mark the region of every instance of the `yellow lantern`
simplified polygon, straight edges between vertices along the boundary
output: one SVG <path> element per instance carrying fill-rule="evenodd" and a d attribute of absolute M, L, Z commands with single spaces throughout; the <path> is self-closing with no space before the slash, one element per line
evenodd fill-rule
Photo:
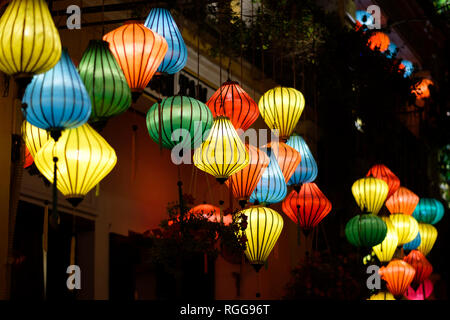
<path fill-rule="evenodd" d="M 244 145 L 240 139 L 229 118 L 223 116 L 215 117 L 213 125 L 208 136 L 201 146 L 195 150 L 193 158 L 194 164 L 197 168 L 214 176 L 220 183 L 224 183 L 228 177 L 246 167 L 249 163 L 249 155 Z"/>
<path fill-rule="evenodd" d="M 284 87 L 275 87 L 275 88 L 268 90 L 259 100 L 258 106 L 260 113 L 268 127 L 273 130 L 278 130 L 278 135 L 281 139 L 286 141 L 292 134 L 299 120 L 305 106 L 305 100 L 302 93 L 296 89 Z"/>
<path fill-rule="evenodd" d="M 415 239 L 419 231 L 419 226 L 417 220 L 413 216 L 405 214 L 400 213 L 390 214 L 390 219 L 394 227 L 398 237 L 398 246 L 400 246 L 411 241 Z"/>
<path fill-rule="evenodd" d="M 50 138 L 51 140 L 50 134 L 45 130 L 32 125 L 28 121 L 24 120 L 21 130 L 22 132 L 22 136 L 24 140 L 25 144 L 29 151 L 33 159 L 41 147 L 45 145 Z"/>
<path fill-rule="evenodd" d="M 247 240 L 245 255 L 257 272 L 263 266 L 280 235 L 283 228 L 284 221 L 280 214 L 274 210 L 266 207 L 258 206 L 254 206 L 241 211 L 247 218 L 247 226 L 245 233 Z"/>
<path fill-rule="evenodd" d="M 378 258 L 380 262 L 387 262 L 391 260 L 397 248 L 398 242 L 398 237 L 394 226 L 391 221 L 389 217 L 384 217 L 379 217 L 386 223 L 387 229 L 387 233 L 385 239 L 378 245 L 373 247 L 373 250 Z"/>
<path fill-rule="evenodd" d="M 377 293 L 372 295 L 371 296 L 368 300 L 396 300 L 392 293 L 391 293 L 388 291 L 381 291 Z"/>
<path fill-rule="evenodd" d="M 389 189 L 388 184 L 383 180 L 371 177 L 367 177 L 358 180 L 353 183 L 352 188 L 352 192 L 356 202 L 362 211 L 372 213 L 376 215 L 379 211 L 383 205 L 388 193 Z"/>
<path fill-rule="evenodd" d="M 92 189 L 112 170 L 116 163 L 117 159 L 114 149 L 107 143 L 105 139 L 88 124 L 72 129 L 64 130 L 57 143 L 52 138 L 42 147 L 36 155 L 35 160 L 36 165 L 39 170 L 52 184 L 54 180 L 54 157 L 57 157 L 57 187 L 71 204 L 75 206 L 79 204 L 87 193 Z"/>
<path fill-rule="evenodd" d="M 55 26 L 53 19 L 49 11 L 46 1 L 42 0 L 12 0 L 2 16 L 0 20 L 0 70 L 9 75 L 30 77 L 34 74 L 42 73 L 47 71 L 57 64 L 61 56 L 61 43 L 58 31 Z"/>
<path fill-rule="evenodd" d="M 421 238 L 421 242 L 417 250 L 419 250 L 422 254 L 426 256 L 431 250 L 432 249 L 437 238 L 438 233 L 436 228 L 432 225 L 431 224 L 419 223 L 419 231 Z"/>

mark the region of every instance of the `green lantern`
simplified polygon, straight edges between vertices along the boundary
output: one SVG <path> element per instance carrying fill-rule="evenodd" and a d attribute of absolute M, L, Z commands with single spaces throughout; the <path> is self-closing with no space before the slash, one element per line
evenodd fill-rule
<path fill-rule="evenodd" d="M 204 139 L 205 132 L 211 128 L 213 123 L 213 117 L 209 108 L 203 103 L 193 98 L 182 96 L 174 96 L 163 99 L 160 104 L 156 103 L 150 108 L 147 114 L 147 127 L 151 138 L 156 142 L 161 143 L 163 147 L 170 149 L 182 142 L 182 147 L 190 147 L 193 149 L 199 146 Z"/>
<path fill-rule="evenodd" d="M 104 124 L 109 118 L 125 112 L 131 104 L 131 91 L 122 70 L 110 50 L 108 42 L 100 40 L 90 40 L 89 44 L 83 55 L 78 68 L 81 78 L 90 96 L 92 104 L 92 112 L 89 121 L 91 123 Z"/>
<path fill-rule="evenodd" d="M 387 232 L 387 227 L 385 222 L 380 218 L 374 215 L 370 214 L 362 214 L 356 216 L 349 220 L 345 228 L 345 234 L 348 241 L 353 245 L 357 247 L 371 247 L 375 246 L 379 244 L 383 241 L 386 236 Z"/>

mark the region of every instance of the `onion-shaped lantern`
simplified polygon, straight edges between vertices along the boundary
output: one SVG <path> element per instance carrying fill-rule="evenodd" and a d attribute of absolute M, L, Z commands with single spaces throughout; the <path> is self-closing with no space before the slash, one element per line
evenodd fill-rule
<path fill-rule="evenodd" d="M 217 117 L 214 121 L 213 125 L 208 136 L 201 146 L 195 150 L 193 158 L 195 166 L 201 170 L 213 175 L 220 183 L 224 183 L 231 175 L 246 167 L 249 162 L 249 156 L 244 144 L 240 139 L 236 131 L 228 118 L 224 117 Z"/>
<path fill-rule="evenodd" d="M 30 77 L 35 74 L 46 72 L 55 66 L 58 62 L 61 56 L 61 42 L 59 34 L 45 0 L 12 0 L 1 17 L 0 20 L 0 70 L 6 74 L 18 77 Z"/>
<path fill-rule="evenodd" d="M 201 204 L 196 206 L 190 210 L 189 210 L 188 214 L 196 215 L 198 216 L 202 216 L 212 222 L 222 223 L 225 225 L 230 225 L 232 222 L 232 216 L 230 215 L 224 215 L 226 216 L 221 215 L 221 212 L 220 208 L 209 204 L 204 203 L 206 204 Z"/>
<path fill-rule="evenodd" d="M 404 250 L 409 250 L 407 251 L 413 250 L 418 248 L 421 242 L 421 238 L 420 233 L 419 231 L 417 235 L 412 241 L 409 242 L 404 244 L 403 247 Z"/>
<path fill-rule="evenodd" d="M 412 266 L 407 263 L 403 261 L 398 259 L 393 259 L 387 266 L 383 266 L 379 269 L 379 273 L 382 279 L 386 281 L 388 290 L 396 297 L 401 297 L 406 291 L 408 287 L 414 279 L 415 274 L 415 270 Z"/>
<path fill-rule="evenodd" d="M 187 59 L 187 48 L 180 32 L 172 16 L 168 10 L 164 8 L 153 8 L 146 19 L 144 25 L 151 30 L 164 37 L 168 44 L 168 48 L 163 60 L 157 70 L 157 72 L 172 74 L 179 72 L 186 65 Z"/>
<path fill-rule="evenodd" d="M 409 242 L 415 239 L 419 231 L 419 227 L 417 221 L 410 215 L 398 213 L 395 214 L 391 214 L 389 217 L 395 228 L 398 238 L 398 245 L 400 246 Z"/>
<path fill-rule="evenodd" d="M 403 260 L 412 266 L 416 271 L 412 284 L 418 285 L 426 280 L 432 274 L 433 268 L 431 264 L 421 252 L 417 250 L 412 250 L 408 255 L 403 258 Z"/>
<path fill-rule="evenodd" d="M 426 256 L 430 252 L 434 245 L 436 241 L 438 233 L 436 228 L 433 225 L 429 224 L 419 223 L 419 231 L 421 238 L 421 242 L 417 249 L 418 250 Z"/>
<path fill-rule="evenodd" d="M 442 216 L 445 210 L 443 204 L 439 201 L 435 199 L 421 198 L 412 215 L 419 222 L 429 224 L 433 224 L 437 216 Z"/>
<path fill-rule="evenodd" d="M 389 38 L 385 33 L 378 31 L 376 31 L 370 36 L 367 44 L 370 48 L 372 50 L 378 50 L 381 52 L 383 52 L 387 50 L 390 43 L 390 39 Z"/>
<path fill-rule="evenodd" d="M 352 192 L 356 202 L 362 211 L 377 214 L 383 205 L 388 193 L 389 189 L 388 184 L 383 180 L 371 177 L 368 177 L 357 180 L 352 186 Z"/>
<path fill-rule="evenodd" d="M 315 160 L 308 146 L 303 138 L 297 134 L 293 134 L 288 140 L 286 144 L 291 147 L 298 151 L 301 157 L 301 162 L 296 168 L 293 174 L 289 180 L 287 184 L 292 185 L 298 190 L 301 184 L 313 182 L 316 178 L 318 173 L 318 168 Z"/>
<path fill-rule="evenodd" d="M 382 242 L 376 246 L 373 247 L 373 251 L 374 251 L 377 257 L 380 262 L 387 262 L 391 260 L 397 248 L 398 242 L 398 237 L 395 229 L 392 223 L 389 218 L 383 216 L 379 217 L 386 223 L 387 228 L 387 232 L 386 236 Z"/>
<path fill-rule="evenodd" d="M 266 207 L 258 206 L 254 206 L 239 212 L 247 217 L 247 228 L 244 230 L 247 240 L 245 255 L 256 271 L 259 271 L 266 261 L 281 233 L 284 224 L 282 216 L 274 210 Z"/>
<path fill-rule="evenodd" d="M 136 101 L 140 94 L 148 84 L 163 60 L 168 49 L 168 45 L 164 37 L 146 27 L 141 23 L 134 21 L 129 21 L 122 26 L 104 35 L 103 40 L 109 42 L 110 49 L 123 71 L 133 95 L 133 100 Z"/>
<path fill-rule="evenodd" d="M 377 164 L 373 166 L 372 166 L 366 175 L 367 177 L 371 176 L 375 178 L 380 179 L 384 181 L 388 184 L 389 190 L 386 199 L 389 199 L 391 195 L 392 195 L 397 191 L 400 186 L 400 181 L 398 177 L 388 168 L 385 165 L 381 164 Z"/>
<path fill-rule="evenodd" d="M 354 217 L 346 224 L 345 230 L 345 234 L 348 241 L 353 245 L 357 247 L 371 247 L 375 246 L 379 244 L 383 241 L 386 236 L 387 232 L 387 227 L 385 222 L 380 218 L 372 214 L 362 214 Z"/>
<path fill-rule="evenodd" d="M 59 62 L 50 70 L 42 74 L 35 75 L 25 91 L 23 102 L 26 106 L 23 110 L 26 120 L 36 127 L 50 131 L 53 137 L 57 139 L 60 134 L 61 130 L 78 127 L 86 123 L 90 116 L 91 112 L 91 103 L 89 95 L 67 51 L 64 49 L 61 55 Z"/>
<path fill-rule="evenodd" d="M 270 142 L 265 147 L 271 149 L 275 156 L 285 179 L 286 183 L 288 182 L 294 173 L 301 161 L 301 156 L 299 152 L 285 143 L 283 142 Z"/>
<path fill-rule="evenodd" d="M 54 158 L 57 158 L 57 187 L 71 204 L 75 206 L 79 204 L 87 193 L 97 185 L 115 166 L 117 159 L 115 151 L 100 134 L 95 131 L 88 123 L 77 128 L 73 129 L 64 130 L 61 137 L 56 143 L 52 138 L 41 148 L 34 159 L 38 169 L 52 184 L 54 180 Z"/>
<path fill-rule="evenodd" d="M 265 152 L 249 144 L 245 145 L 249 155 L 249 165 L 236 173 L 230 176 L 226 183 L 229 188 L 231 188 L 233 195 L 239 202 L 242 207 L 245 206 L 249 198 L 255 189 L 259 180 L 260 180 L 263 173 L 268 167 L 270 160 Z"/>
<path fill-rule="evenodd" d="M 394 296 L 390 292 L 386 291 L 381 291 L 377 293 L 370 296 L 371 297 L 367 300 L 396 300 Z"/>
<path fill-rule="evenodd" d="M 221 86 L 211 97 L 206 103 L 212 112 L 214 117 L 219 116 L 224 116 L 229 117 L 236 130 L 242 129 L 239 134 L 246 130 L 255 122 L 259 115 L 258 105 L 256 103 L 242 88 L 237 82 L 229 80 L 224 83 Z"/>
<path fill-rule="evenodd" d="M 183 147 L 195 149 L 203 142 L 204 134 L 213 126 L 213 118 L 211 112 L 205 104 L 193 98 L 182 96 L 175 96 L 164 98 L 159 105 L 156 103 L 148 110 L 146 121 L 148 130 L 151 138 L 157 143 L 161 143 L 163 147 L 171 149 L 177 144 L 182 143 Z"/>
<path fill-rule="evenodd" d="M 283 202 L 282 207 L 283 212 L 294 222 L 307 231 L 314 228 L 328 215 L 332 208 L 332 204 L 321 191 L 315 183 L 304 183 L 298 193 L 294 190 L 289 194 Z"/>
<path fill-rule="evenodd" d="M 45 130 L 32 125 L 28 121 L 24 120 L 21 128 L 22 136 L 24 140 L 25 144 L 31 155 L 33 159 L 42 146 L 44 146 L 51 137 L 50 137 L 49 133 Z"/>
<path fill-rule="evenodd" d="M 404 295 L 408 300 L 424 300 L 429 297 L 432 293 L 434 288 L 433 285 L 432 281 L 430 279 L 426 279 L 423 283 L 420 284 L 416 290 L 414 290 L 410 285 Z"/>
<path fill-rule="evenodd" d="M 405 78 L 409 77 L 413 73 L 414 69 L 414 66 L 412 62 L 407 60 L 402 60 L 399 67 L 403 72 L 403 74 Z"/>
<path fill-rule="evenodd" d="M 299 120 L 305 105 L 305 100 L 302 93 L 296 89 L 284 87 L 276 87 L 269 90 L 259 99 L 258 107 L 261 115 L 267 125 L 271 130 L 275 130 L 275 134 L 279 136 L 281 139 L 286 141 L 292 134 Z"/>
<path fill-rule="evenodd" d="M 386 206 L 391 214 L 402 213 L 408 215 L 412 215 L 416 207 L 419 202 L 419 197 L 414 193 L 408 189 L 404 187 L 400 187 L 386 202 Z"/>
<path fill-rule="evenodd" d="M 100 40 L 90 40 L 89 44 L 82 57 L 78 67 L 79 72 L 91 99 L 92 111 L 89 121 L 91 123 L 104 122 L 109 118 L 122 113 L 127 110 L 131 103 L 131 91 L 122 70 L 109 49 L 108 42 Z"/>
<path fill-rule="evenodd" d="M 25 145 L 25 159 L 23 168 L 26 168 L 32 165 L 34 161 L 32 156 L 28 148 Z"/>

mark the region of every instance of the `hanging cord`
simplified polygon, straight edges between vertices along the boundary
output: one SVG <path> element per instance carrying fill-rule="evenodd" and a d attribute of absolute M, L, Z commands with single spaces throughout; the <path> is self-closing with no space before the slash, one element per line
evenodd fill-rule
<path fill-rule="evenodd" d="M 256 298 L 260 298 L 261 296 L 261 280 L 260 273 L 258 270 L 256 273 L 256 280 L 257 284 L 255 285 L 257 285 L 256 290 Z"/>
<path fill-rule="evenodd" d="M 240 3 L 241 8 L 240 17 L 241 21 L 240 40 L 240 74 L 241 84 L 243 87 L 243 31 L 245 24 L 243 20 L 243 1 L 241 0 Z M 252 4 L 253 6 L 253 2 L 252 0 Z"/>
<path fill-rule="evenodd" d="M 252 63 L 251 67 L 252 81 L 253 91 L 253 95 L 254 99 L 256 97 L 255 82 L 254 71 L 255 61 L 256 59 L 255 58 L 256 52 L 255 54 L 256 48 L 255 37 L 254 32 L 252 32 Z M 252 26 L 252 30 L 254 30 L 255 26 L 254 25 L 254 1 L 251 1 L 251 8 Z"/>
<path fill-rule="evenodd" d="M 301 234 L 300 217 L 300 207 L 301 207 L 298 203 L 297 206 L 297 243 L 299 247 L 301 243 Z"/>
<path fill-rule="evenodd" d="M 42 236 L 43 261 L 43 297 L 45 301 L 47 298 L 47 265 L 48 243 L 48 212 L 49 208 L 48 207 L 49 203 L 47 200 L 43 203 L 45 204 L 44 209 L 43 231 Z"/>
<path fill-rule="evenodd" d="M 52 219 L 54 223 L 57 223 L 59 215 L 58 214 L 58 210 L 57 205 L 58 207 L 57 190 L 57 167 L 58 157 L 54 156 L 53 158 L 54 166 L 54 170 L 53 175 L 54 173 L 54 178 L 52 190 L 53 203 L 52 210 Z"/>
<path fill-rule="evenodd" d="M 104 28 L 105 22 L 104 24 L 105 20 L 104 18 L 105 18 L 104 4 L 104 0 L 102 0 L 102 34 L 101 39 L 105 32 L 105 26 Z"/>
<path fill-rule="evenodd" d="M 196 97 L 199 101 L 200 97 L 200 23 L 198 23 L 197 38 L 197 84 Z"/>

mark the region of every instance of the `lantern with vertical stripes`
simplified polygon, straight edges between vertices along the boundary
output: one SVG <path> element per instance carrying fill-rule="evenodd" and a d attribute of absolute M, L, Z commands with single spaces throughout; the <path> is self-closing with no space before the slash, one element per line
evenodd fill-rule
<path fill-rule="evenodd" d="M 432 274 L 433 268 L 431 264 L 421 252 L 417 250 L 412 250 L 408 255 L 403 258 L 403 260 L 412 266 L 416 271 L 412 284 L 418 285 L 427 279 Z"/>
<path fill-rule="evenodd" d="M 410 285 L 404 295 L 408 300 L 424 300 L 429 297 L 432 293 L 434 288 L 433 283 L 430 279 L 427 279 L 419 285 L 415 291 Z"/>
<path fill-rule="evenodd" d="M 419 202 L 419 197 L 411 191 L 404 187 L 400 187 L 386 202 L 386 206 L 392 215 L 393 214 L 398 213 L 402 213 L 408 215 L 412 215 L 416 207 Z"/>
<path fill-rule="evenodd" d="M 421 242 L 420 230 L 417 235 L 413 240 L 409 242 L 404 244 L 403 247 L 404 250 L 412 250 L 417 249 Z"/>
<path fill-rule="evenodd" d="M 442 216 L 445 210 L 441 202 L 435 199 L 425 198 L 421 198 L 412 215 L 417 221 L 422 223 L 433 224 L 437 217 Z"/>
<path fill-rule="evenodd" d="M 419 223 L 418 226 L 421 237 L 421 242 L 417 249 L 418 250 L 426 256 L 430 252 L 434 245 L 436 241 L 438 234 L 437 230 L 433 225 L 429 224 Z"/>
<path fill-rule="evenodd" d="M 379 273 L 382 279 L 386 281 L 388 290 L 396 297 L 404 296 L 403 295 L 413 280 L 416 272 L 414 268 L 410 265 L 404 261 L 397 259 L 393 259 L 387 266 L 383 266 L 379 269 Z"/>
<path fill-rule="evenodd" d="M 381 291 L 377 293 L 370 296 L 371 297 L 367 300 L 396 300 L 394 296 L 390 292 L 386 291 Z"/>
<path fill-rule="evenodd" d="M 398 238 L 398 244 L 399 246 L 409 242 L 415 239 L 419 231 L 419 227 L 417 221 L 410 215 L 399 213 L 391 214 L 389 217 L 395 228 Z"/>
<path fill-rule="evenodd" d="M 307 183 L 312 182 L 316 179 L 318 172 L 318 168 L 315 160 L 308 146 L 302 137 L 296 134 L 293 134 L 286 143 L 289 146 L 295 149 L 299 153 L 301 157 L 301 161 L 295 170 L 293 174 L 289 180 L 287 184 L 289 185 L 293 185 L 298 191 L 302 183 Z"/>
<path fill-rule="evenodd" d="M 377 214 L 383 205 L 388 193 L 389 189 L 388 184 L 383 180 L 371 177 L 368 177 L 357 180 L 352 186 L 352 192 L 356 202 L 362 211 Z"/>
<path fill-rule="evenodd" d="M 381 52 L 383 52 L 387 50 L 390 43 L 390 39 L 389 38 L 385 33 L 378 31 L 376 31 L 370 36 L 367 44 L 370 48 L 372 50 L 378 50 Z"/>
<path fill-rule="evenodd" d="M 345 234 L 348 241 L 353 245 L 357 247 L 371 247 L 375 246 L 379 244 L 383 241 L 386 236 L 387 232 L 387 227 L 385 222 L 380 218 L 372 214 L 362 214 L 354 217 L 346 224 L 345 230 Z"/>
<path fill-rule="evenodd" d="M 377 257 L 380 262 L 387 262 L 391 260 L 397 248 L 398 242 L 398 237 L 395 229 L 392 223 L 388 217 L 383 216 L 379 217 L 386 223 L 387 228 L 387 232 L 386 236 L 382 242 L 376 246 L 373 247 L 373 251 L 374 251 Z"/>
<path fill-rule="evenodd" d="M 294 173 L 301 161 L 301 156 L 299 152 L 285 143 L 283 142 L 270 142 L 265 147 L 271 149 L 275 156 L 285 179 L 286 183 L 288 182 Z"/>
<path fill-rule="evenodd" d="M 384 181 L 388 184 L 389 190 L 386 199 L 389 199 L 391 195 L 392 195 L 397 191 L 400 186 L 400 181 L 398 177 L 388 168 L 385 165 L 381 164 L 377 164 L 373 166 L 372 166 L 366 175 L 368 177 L 370 176 Z"/>
<path fill-rule="evenodd" d="M 187 48 L 180 32 L 172 16 L 168 10 L 164 8 L 152 8 L 145 21 L 144 25 L 153 31 L 164 37 L 168 45 L 168 49 L 160 66 L 158 67 L 157 72 L 172 74 L 176 73 L 182 69 L 183 69 L 187 61 Z"/>
<path fill-rule="evenodd" d="M 21 128 L 22 136 L 24 140 L 25 144 L 31 155 L 34 158 L 36 154 L 40 149 L 41 147 L 45 145 L 50 138 L 49 133 L 45 130 L 32 125 L 28 121 L 24 120 Z"/>

